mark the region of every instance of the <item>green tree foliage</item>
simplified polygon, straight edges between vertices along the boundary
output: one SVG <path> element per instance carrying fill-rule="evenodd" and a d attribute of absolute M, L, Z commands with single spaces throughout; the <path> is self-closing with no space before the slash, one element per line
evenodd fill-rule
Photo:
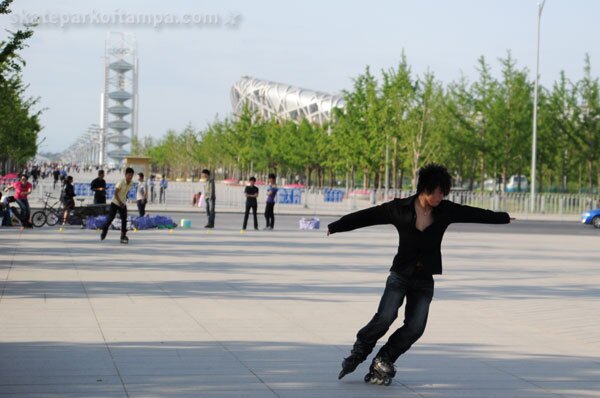
<path fill-rule="evenodd" d="M 1 174 L 18 169 L 24 163 L 37 153 L 37 137 L 41 127 L 39 121 L 40 111 L 33 110 L 38 100 L 26 96 L 27 85 L 22 82 L 20 71 L 26 62 L 17 53 L 26 46 L 25 41 L 31 37 L 33 33 L 32 26 L 26 26 L 24 30 L 19 30 L 15 32 L 9 32 L 9 37 L 5 40 L 0 40 L 0 169 Z M 9 7 L 13 0 L 2 0 L 0 4 L 0 15 L 11 13 Z"/>
<path fill-rule="evenodd" d="M 326 186 L 345 181 L 348 188 L 361 187 L 382 188 L 386 170 L 390 169 L 390 184 L 392 188 L 415 187 L 417 170 L 426 163 L 435 162 L 446 164 L 455 178 L 455 183 L 471 189 L 483 189 L 485 179 L 500 180 L 503 186 L 512 174 L 530 174 L 531 155 L 533 84 L 525 68 L 520 68 L 509 52 L 499 63 L 498 77 L 494 76 L 492 68 L 482 56 L 476 61 L 477 79 L 472 83 L 464 76 L 445 86 L 430 72 L 414 77 L 404 54 L 396 67 L 381 71 L 380 80 L 368 68 L 354 79 L 351 89 L 343 92 L 345 108 L 332 110 L 332 120 L 326 125 L 318 125 L 305 120 L 293 121 L 274 118 L 266 120 L 246 105 L 240 115 L 216 121 L 196 133 L 189 126 L 182 132 L 169 131 L 161 140 L 137 145 L 153 158 L 153 165 L 174 177 L 188 177 L 197 173 L 200 167 L 208 167 L 224 178 L 247 179 L 252 173 L 262 179 L 271 171 L 292 181 L 297 175 L 309 185 Z M 562 74 L 550 91 L 541 87 L 539 99 L 538 144 L 538 185 L 552 191 L 581 190 L 597 190 L 600 178 L 598 159 L 600 109 L 599 82 L 591 74 L 590 60 L 586 57 L 583 78 L 574 84 Z"/>

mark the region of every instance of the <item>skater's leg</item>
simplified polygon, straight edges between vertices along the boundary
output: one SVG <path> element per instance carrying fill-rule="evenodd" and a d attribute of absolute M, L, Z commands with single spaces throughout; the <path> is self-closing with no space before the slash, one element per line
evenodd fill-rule
<path fill-rule="evenodd" d="M 397 317 L 398 311 L 404 299 L 408 285 L 408 278 L 396 273 L 392 272 L 387 280 L 385 289 L 378 308 L 377 312 L 373 317 L 370 322 L 357 333 L 357 339 L 349 357 L 345 358 L 342 364 L 342 370 L 338 377 L 341 378 L 346 374 L 355 370 L 357 366 L 367 358 L 380 338 L 385 335 L 391 325 Z"/>
<path fill-rule="evenodd" d="M 119 213 L 121 220 L 121 238 L 126 237 L 127 229 L 127 207 L 125 206 L 121 206 L 123 207 L 119 207 Z"/>
<path fill-rule="evenodd" d="M 103 226 L 102 231 L 102 238 L 103 240 L 105 236 L 106 237 L 108 230 L 114 219 L 115 218 L 118 211 L 118 206 L 112 203 L 111 202 L 110 206 L 106 224 Z"/>
<path fill-rule="evenodd" d="M 358 332 L 357 336 L 357 340 L 372 348 L 376 343 L 388 330 L 391 325 L 397 317 L 399 308 L 401 307 L 409 285 L 409 278 L 392 271 L 387 279 L 386 286 L 377 311 L 369 323 Z"/>
<path fill-rule="evenodd" d="M 386 344 L 380 350 L 377 356 L 393 363 L 417 341 L 424 333 L 427 321 L 430 304 L 432 300 L 434 291 L 434 285 L 433 278 L 429 280 L 415 280 L 407 293 L 407 301 L 405 311 L 405 316 L 404 325 L 393 333 Z"/>

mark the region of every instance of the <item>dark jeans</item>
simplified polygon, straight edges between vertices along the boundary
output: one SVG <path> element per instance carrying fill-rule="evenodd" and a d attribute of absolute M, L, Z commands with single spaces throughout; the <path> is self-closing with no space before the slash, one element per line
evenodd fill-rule
<path fill-rule="evenodd" d="M 30 205 L 29 204 L 28 199 L 17 199 L 22 205 L 23 214 L 22 215 L 20 219 L 29 222 L 31 213 Z"/>
<path fill-rule="evenodd" d="M 166 188 L 160 187 L 159 196 L 159 203 L 166 203 Z"/>
<path fill-rule="evenodd" d="M 110 206 L 107 222 L 103 228 L 103 232 L 106 234 L 113 220 L 114 220 L 118 211 L 121 219 L 121 237 L 126 236 L 127 228 L 127 210 L 126 206 L 121 207 L 111 202 Z"/>
<path fill-rule="evenodd" d="M 398 315 L 398 311 L 406 297 L 404 324 L 391 335 L 388 341 L 379 351 L 377 356 L 393 363 L 421 337 L 425 329 L 427 321 L 429 308 L 434 292 L 434 282 L 432 276 L 418 277 L 409 277 L 391 271 L 387 280 L 385 289 L 378 308 L 377 312 L 369 323 L 358 332 L 354 349 L 368 356 L 380 338 L 384 336 Z"/>
<path fill-rule="evenodd" d="M 93 203 L 96 204 L 106 204 L 106 197 L 104 196 L 95 196 L 94 199 Z"/>
<path fill-rule="evenodd" d="M 257 211 L 257 204 L 256 202 L 252 203 L 246 203 L 243 225 L 243 229 L 246 229 L 250 210 L 252 210 L 253 214 L 254 228 L 258 230 Z"/>
<path fill-rule="evenodd" d="M 275 203 L 271 203 L 267 202 L 266 205 L 265 209 L 266 227 L 269 228 L 274 228 L 274 223 L 275 219 L 274 214 L 274 207 Z"/>
<path fill-rule="evenodd" d="M 208 219 L 208 225 L 213 226 L 214 228 L 215 218 L 215 200 L 214 198 L 212 199 L 205 199 L 206 205 L 206 212 Z"/>
<path fill-rule="evenodd" d="M 147 202 L 147 200 L 137 200 L 137 205 L 139 213 L 139 216 L 143 217 L 144 216 L 146 212 L 145 210 Z"/>

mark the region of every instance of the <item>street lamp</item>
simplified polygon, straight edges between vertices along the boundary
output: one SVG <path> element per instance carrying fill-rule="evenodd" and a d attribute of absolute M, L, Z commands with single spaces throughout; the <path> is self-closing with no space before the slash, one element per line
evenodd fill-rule
<path fill-rule="evenodd" d="M 530 207 L 531 212 L 535 212 L 535 199 L 536 167 L 537 133 L 537 114 L 538 92 L 539 68 L 540 31 L 540 25 L 543 8 L 546 0 L 542 0 L 541 2 L 538 2 L 537 36 L 537 46 L 536 67 L 536 71 L 534 89 L 533 119 L 533 127 L 532 150 L 531 182 Z"/>

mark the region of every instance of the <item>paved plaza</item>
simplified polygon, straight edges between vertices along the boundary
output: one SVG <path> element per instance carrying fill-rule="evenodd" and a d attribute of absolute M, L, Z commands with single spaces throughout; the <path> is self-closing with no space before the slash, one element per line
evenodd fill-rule
<path fill-rule="evenodd" d="M 364 384 L 367 362 L 338 382 L 341 359 L 347 355 L 358 329 L 368 321 L 376 310 L 399 238 L 391 226 L 381 226 L 325 237 L 325 225 L 334 218 L 323 218 L 320 231 L 298 231 L 296 216 L 279 217 L 276 231 L 239 231 L 240 215 L 218 215 L 217 229 L 209 233 L 195 219 L 191 229 L 132 231 L 128 247 L 118 243 L 118 231 L 111 231 L 105 242 L 100 242 L 98 232 L 69 227 L 63 232 L 48 227 L 34 230 L 0 229 L 0 397 L 329 397 L 600 397 L 600 247 L 598 234 L 568 235 L 537 228 L 534 234 L 515 225 L 450 227 L 443 248 L 445 274 L 436 278 L 436 290 L 425 335 L 397 363 L 398 374 L 390 387 Z M 401 315 L 393 327 L 401 326 Z"/>

